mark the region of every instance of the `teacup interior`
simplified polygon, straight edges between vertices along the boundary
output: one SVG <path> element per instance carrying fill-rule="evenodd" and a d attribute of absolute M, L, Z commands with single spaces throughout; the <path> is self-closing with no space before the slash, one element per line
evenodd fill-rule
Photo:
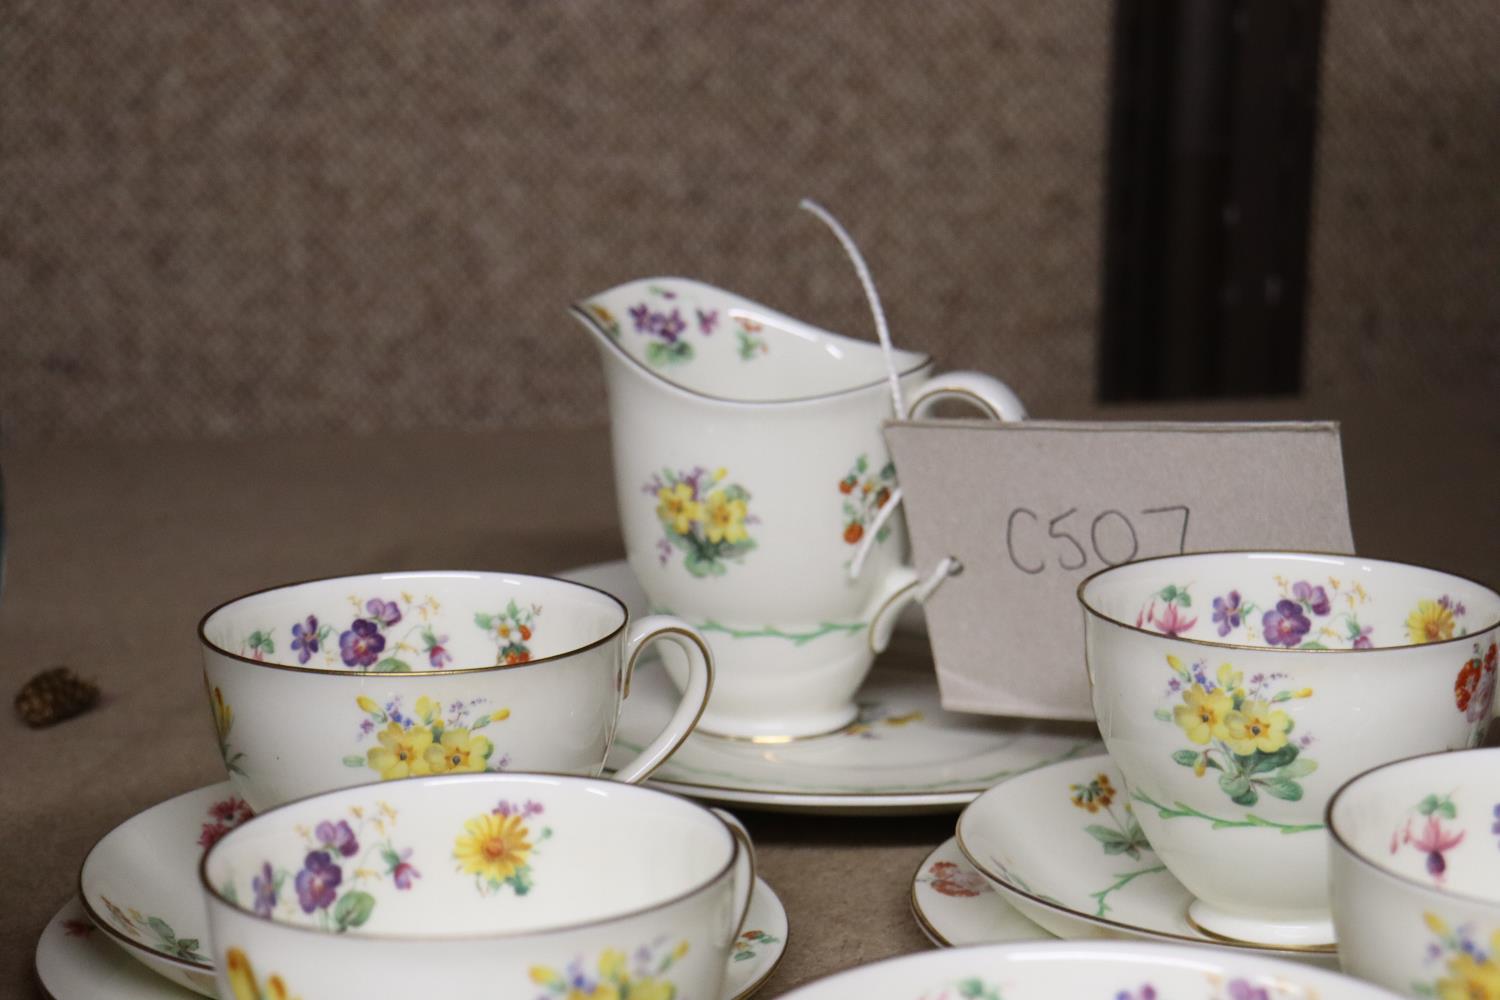
<path fill-rule="evenodd" d="M 1080 596 L 1088 607 L 1114 621 L 1159 633 L 1218 643 L 1289 648 L 1388 648 L 1458 638 L 1488 630 L 1500 620 L 1500 595 L 1468 580 L 1426 568 L 1354 557 L 1267 553 L 1212 553 L 1148 560 L 1117 567 L 1089 580 Z"/>
<path fill-rule="evenodd" d="M 603 592 L 561 580 L 495 573 L 440 572 L 367 575 L 302 583 L 250 595 L 221 606 L 204 618 L 203 638 L 225 652 L 269 663 L 310 668 L 396 672 L 461 669 L 501 664 L 514 665 L 582 648 L 611 635 L 625 623 L 625 609 Z"/>
<path fill-rule="evenodd" d="M 283 923 L 340 932 L 425 937 L 468 936 L 538 931 L 631 913 L 677 898 L 707 884 L 727 869 L 736 848 L 727 828 L 708 812 L 682 800 L 627 785 L 523 775 L 424 778 L 321 796 L 266 813 L 221 839 L 204 862 L 208 884 L 236 906 Z"/>
<path fill-rule="evenodd" d="M 888 378 L 885 360 L 878 344 L 846 338 L 808 325 L 701 283 L 675 278 L 658 278 L 621 285 L 583 303 L 576 310 L 580 318 L 633 360 L 668 383 L 693 392 L 739 402 L 779 402 L 814 397 L 880 383 Z M 896 370 L 904 376 L 921 368 L 928 359 L 915 351 L 895 351 Z"/>
<path fill-rule="evenodd" d="M 1359 856 L 1379 869 L 1434 888 L 1500 904 L 1500 748 L 1428 755 L 1382 767 L 1357 778 L 1341 791 L 1330 809 L 1330 824 L 1334 835 Z"/>

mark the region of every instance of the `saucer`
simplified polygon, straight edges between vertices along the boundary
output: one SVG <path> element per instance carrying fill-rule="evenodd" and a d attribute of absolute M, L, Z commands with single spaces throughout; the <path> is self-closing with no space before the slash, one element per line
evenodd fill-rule
<path fill-rule="evenodd" d="M 1030 940 L 1052 940 L 1052 935 L 1022 914 L 995 891 L 986 878 L 972 867 L 959 850 L 955 838 L 950 838 L 925 858 L 914 874 L 911 895 L 911 907 L 919 927 L 932 942 L 940 947 L 948 947 Z"/>
<path fill-rule="evenodd" d="M 1124 782 L 1106 754 L 1057 763 L 999 785 L 979 797 L 958 819 L 956 842 L 965 859 L 1023 914 L 1060 938 L 1129 938 L 1205 945 L 1337 968 L 1334 952 L 1278 948 L 1211 937 L 1189 923 L 1186 910 L 1193 897 L 1167 870 L 1149 846 L 1123 794 Z"/>
<path fill-rule="evenodd" d="M 878 663 L 858 695 L 861 714 L 854 724 L 827 736 L 768 743 L 694 733 L 648 782 L 657 787 L 696 799 L 791 812 L 859 814 L 940 812 L 960 808 L 997 782 L 1045 765 L 1100 751 L 1092 726 L 1025 720 L 1006 720 L 943 711 L 932 670 L 895 669 Z M 647 656 L 637 666 L 621 715 L 608 766 L 615 767 L 639 751 L 662 729 L 680 697 L 657 660 Z M 647 613 L 646 598 L 623 561 L 568 570 L 561 576 L 611 592 L 627 604 L 633 617 Z"/>
<path fill-rule="evenodd" d="M 104 836 L 89 853 L 79 873 L 80 895 L 55 916 L 37 947 L 37 968 L 46 989 L 59 1000 L 103 1000 L 110 997 L 168 998 L 192 995 L 178 987 L 215 997 L 213 964 L 196 865 L 204 849 L 250 814 L 225 781 L 179 795 L 133 816 Z M 784 953 L 788 927 L 785 911 L 775 892 L 758 878 L 744 929 L 731 950 L 724 1000 L 737 1000 L 757 990 L 772 973 Z M 83 928 L 67 923 L 81 919 Z"/>
<path fill-rule="evenodd" d="M 1157 943 L 1113 941 L 1039 941 L 920 952 L 852 968 L 808 984 L 785 995 L 783 1000 L 915 1000 L 1054 1000 L 1059 997 L 1128 1000 L 1193 997 L 1208 1000 L 1394 1000 L 1394 995 L 1377 986 L 1330 971 L 1275 960 L 1263 953 L 1232 952 Z"/>

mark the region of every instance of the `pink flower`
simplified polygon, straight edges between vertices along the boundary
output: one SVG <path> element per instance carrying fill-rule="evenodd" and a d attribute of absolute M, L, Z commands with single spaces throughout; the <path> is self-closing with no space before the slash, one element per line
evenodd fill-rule
<path fill-rule="evenodd" d="M 1192 628 L 1196 623 L 1197 618 L 1188 618 L 1180 613 L 1177 604 L 1168 603 L 1161 615 L 1153 615 L 1151 619 L 1153 625 L 1161 632 L 1171 637 L 1176 637 Z"/>
<path fill-rule="evenodd" d="M 1414 847 L 1427 853 L 1426 868 L 1435 879 L 1441 881 L 1446 869 L 1446 862 L 1442 853 L 1457 846 L 1464 839 L 1464 832 L 1450 833 L 1442 829 L 1436 814 L 1429 816 L 1424 830 L 1416 837 L 1410 840 Z"/>

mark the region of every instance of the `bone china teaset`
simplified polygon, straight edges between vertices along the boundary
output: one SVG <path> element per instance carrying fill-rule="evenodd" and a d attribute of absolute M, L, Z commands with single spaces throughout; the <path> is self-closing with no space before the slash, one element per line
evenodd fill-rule
<path fill-rule="evenodd" d="M 1037 997 L 1184 998 L 1500 997 L 1500 749 L 1476 749 L 1493 715 L 1500 595 L 1468 580 L 1416 566 L 1308 553 L 1214 553 L 1150 559 L 1106 569 L 1080 585 L 1088 676 L 1103 746 L 1015 721 L 955 717 L 870 667 L 919 591 L 880 423 L 955 396 L 1004 421 L 1026 416 L 1006 386 L 978 373 L 935 375 L 926 356 L 848 340 L 693 281 L 657 279 L 621 285 L 573 308 L 605 359 L 619 512 L 629 563 L 577 571 L 570 580 L 492 572 L 391 573 L 311 581 L 246 595 L 209 611 L 200 625 L 206 693 L 229 782 L 163 802 L 106 835 L 83 863 L 78 904 L 58 915 L 37 946 L 38 975 L 59 1000 L 177 996 L 177 986 L 239 1000 L 411 995 L 711 1000 L 748 995 L 769 976 L 786 945 L 787 921 L 736 820 L 671 793 L 762 807 L 862 814 L 965 807 L 954 838 L 924 862 L 911 887 L 918 922 L 937 942 L 984 945 L 878 962 L 803 987 L 793 995 L 1014 1000 Z M 84 911 L 111 940 L 69 936 Z"/>

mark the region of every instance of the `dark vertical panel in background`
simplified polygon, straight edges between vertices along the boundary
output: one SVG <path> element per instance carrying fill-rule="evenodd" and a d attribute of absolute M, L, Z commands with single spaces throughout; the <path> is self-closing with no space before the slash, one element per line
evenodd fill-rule
<path fill-rule="evenodd" d="M 1322 0 L 1116 0 L 1101 311 L 1100 394 L 1106 401 L 1297 392 L 1299 385 Z"/>

